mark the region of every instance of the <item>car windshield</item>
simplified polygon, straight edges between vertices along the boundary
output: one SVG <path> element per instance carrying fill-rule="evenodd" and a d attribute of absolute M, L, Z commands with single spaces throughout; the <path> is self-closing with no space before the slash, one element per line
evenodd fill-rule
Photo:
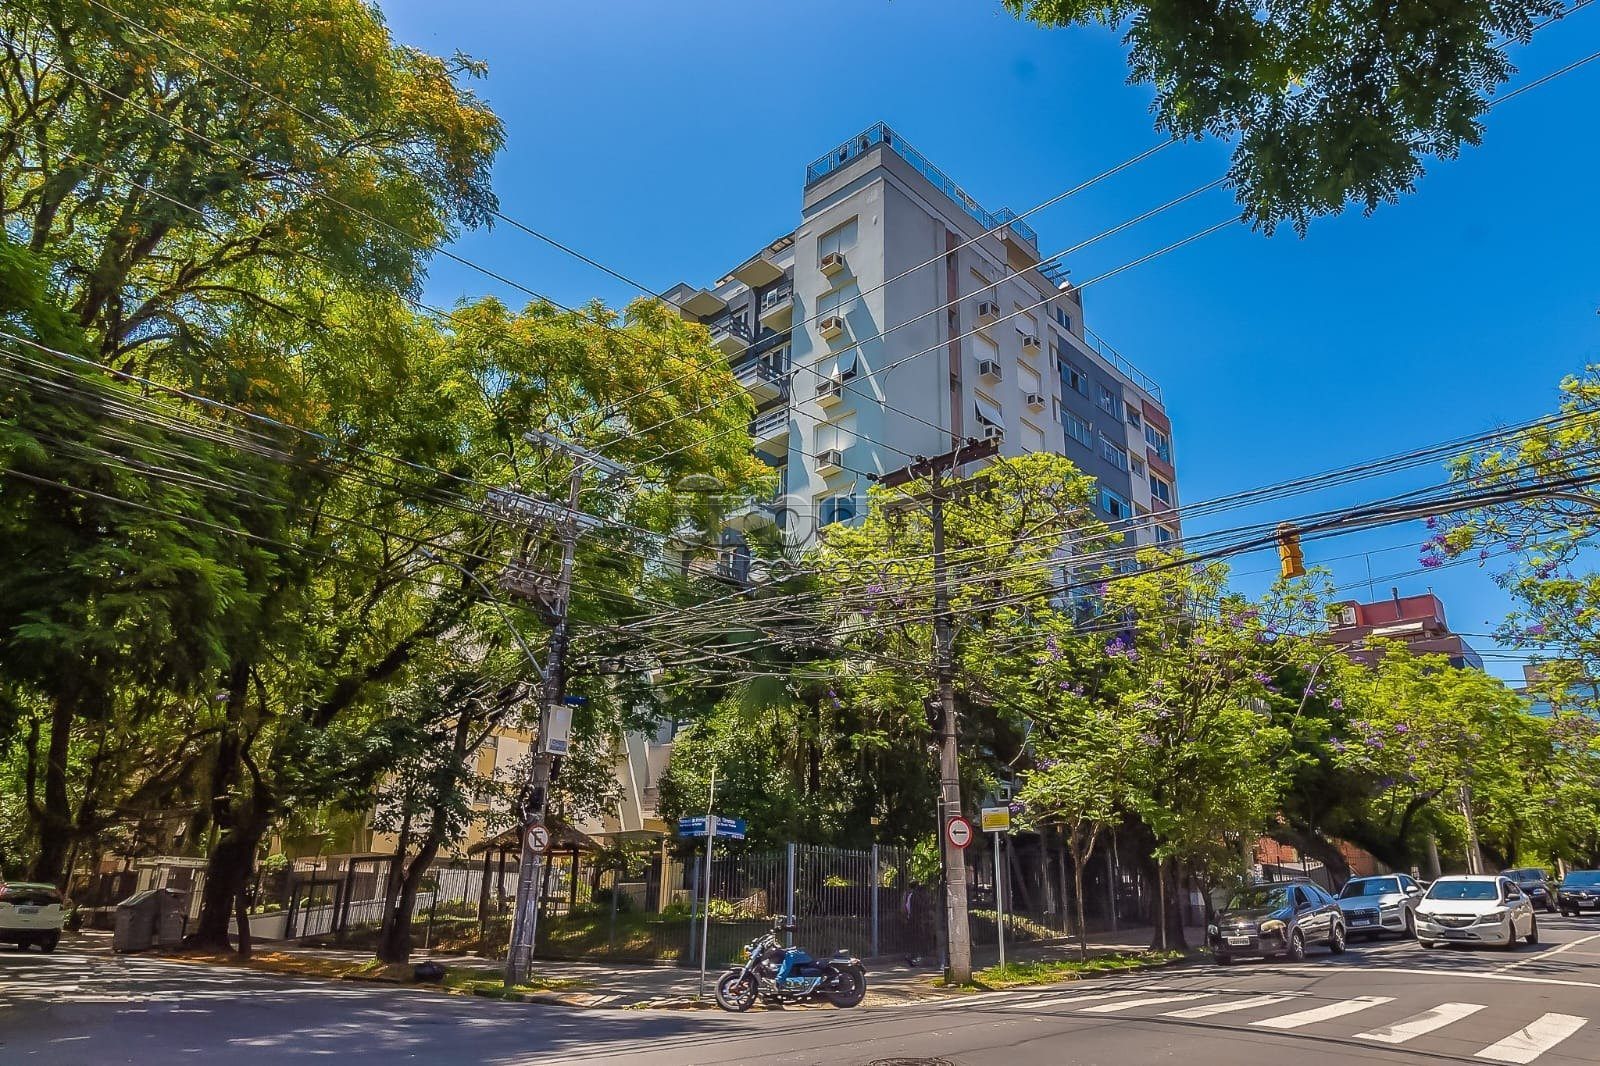
<path fill-rule="evenodd" d="M 1564 886 L 1576 887 L 1580 886 L 1589 887 L 1600 887 L 1600 871 L 1574 871 L 1568 873 L 1562 882 Z"/>
<path fill-rule="evenodd" d="M 1437 900 L 1493 900 L 1499 898 L 1498 886 L 1493 881 L 1451 881 L 1441 880 L 1434 883 L 1427 893 L 1427 898 Z"/>
<path fill-rule="evenodd" d="M 1279 909 L 1287 906 L 1287 890 L 1282 886 L 1255 886 L 1236 891 L 1225 909 L 1236 910 Z"/>
<path fill-rule="evenodd" d="M 1531 881 L 1542 880 L 1545 876 L 1544 870 L 1536 868 L 1521 869 L 1504 871 L 1503 876 L 1516 881 Z"/>
<path fill-rule="evenodd" d="M 1352 898 L 1396 893 L 1400 892 L 1397 878 L 1371 878 L 1352 880 L 1346 884 L 1340 894 L 1340 898 Z"/>

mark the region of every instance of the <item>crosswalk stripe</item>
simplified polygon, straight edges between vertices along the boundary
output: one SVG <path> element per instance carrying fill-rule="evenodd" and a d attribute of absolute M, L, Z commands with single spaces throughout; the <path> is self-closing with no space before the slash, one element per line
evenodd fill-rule
<path fill-rule="evenodd" d="M 1257 1027 L 1285 1030 L 1293 1029 L 1351 1014 L 1392 1001 L 1393 997 L 1362 996 L 1335 1002 L 1323 1006 L 1259 1021 L 1254 1023 Z"/>
<path fill-rule="evenodd" d="M 1008 1004 L 1012 1009 L 1038 1009 L 1057 1006 L 1073 1006 L 1078 1003 L 1104 999 L 1131 996 L 1136 994 L 1136 990 L 1120 990 L 1088 994 L 1073 994 L 1049 996 L 1024 1002 Z"/>
<path fill-rule="evenodd" d="M 1209 1017 L 1219 1014 L 1246 1010 L 1273 1005 L 1294 998 L 1289 995 L 1261 995 L 1240 1000 L 1233 1000 L 1207 1004 L 1167 1012 L 1162 1016 L 1183 1019 L 1197 1019 Z"/>
<path fill-rule="evenodd" d="M 1358 1034 L 1356 1039 L 1366 1039 L 1391 1044 L 1400 1044 L 1472 1015 L 1486 1008 L 1481 1004 L 1449 1002 L 1394 1023 Z"/>
<path fill-rule="evenodd" d="M 1213 993 L 1201 993 L 1174 994 L 1151 996 L 1081 1008 L 1079 1013 L 1110 1013 L 1139 1007 L 1194 1000 L 1206 997 Z"/>
<path fill-rule="evenodd" d="M 1498 1042 L 1477 1052 L 1474 1057 L 1500 1062 L 1524 1064 L 1533 1062 L 1544 1053 L 1576 1033 L 1586 1022 L 1586 1018 L 1556 1013 L 1547 1013 L 1529 1025 Z"/>

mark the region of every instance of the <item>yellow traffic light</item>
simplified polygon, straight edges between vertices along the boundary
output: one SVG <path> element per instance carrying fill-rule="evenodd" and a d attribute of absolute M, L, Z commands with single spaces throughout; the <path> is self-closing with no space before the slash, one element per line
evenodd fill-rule
<path fill-rule="evenodd" d="M 1281 567 L 1281 578 L 1286 579 L 1304 576 L 1306 572 L 1298 528 L 1292 522 L 1283 522 L 1278 524 L 1276 531 Z"/>

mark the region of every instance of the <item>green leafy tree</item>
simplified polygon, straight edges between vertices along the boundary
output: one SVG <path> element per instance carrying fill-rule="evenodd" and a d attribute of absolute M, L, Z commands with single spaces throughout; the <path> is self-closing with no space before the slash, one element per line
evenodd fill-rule
<path fill-rule="evenodd" d="M 1047 27 L 1098 24 L 1124 27 L 1132 80 L 1152 86 L 1157 127 L 1179 138 L 1225 137 L 1235 142 L 1229 177 L 1247 218 L 1268 230 L 1287 220 L 1303 233 L 1311 219 L 1355 203 L 1370 211 L 1413 191 L 1428 157 L 1448 159 L 1480 140 L 1490 95 L 1515 72 L 1503 49 L 1507 43 L 1526 43 L 1541 23 L 1563 11 L 1559 0 L 1478 0 L 1440 5 L 1427 0 L 1340 0 L 1334 3 L 1224 4 L 1196 5 L 1168 0 L 1004 0 L 1009 12 Z"/>

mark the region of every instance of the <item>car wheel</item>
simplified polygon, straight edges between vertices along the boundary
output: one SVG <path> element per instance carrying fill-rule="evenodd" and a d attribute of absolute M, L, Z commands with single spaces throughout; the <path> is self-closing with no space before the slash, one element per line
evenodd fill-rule
<path fill-rule="evenodd" d="M 1330 952 L 1337 955 L 1346 952 L 1346 931 L 1343 923 L 1335 922 L 1327 943 Z"/>
<path fill-rule="evenodd" d="M 47 937 L 39 943 L 44 953 L 54 953 L 59 942 L 59 934 L 54 934 Z"/>
<path fill-rule="evenodd" d="M 1408 939 L 1416 939 L 1417 934 L 1416 929 L 1415 917 L 1412 912 L 1406 911 L 1404 917 L 1404 936 Z"/>
<path fill-rule="evenodd" d="M 1296 929 L 1291 933 L 1285 956 L 1292 962 L 1303 962 L 1306 957 L 1306 947 L 1304 937 L 1300 930 Z"/>
<path fill-rule="evenodd" d="M 1530 921 L 1529 930 L 1525 938 L 1525 942 L 1530 945 L 1537 945 L 1539 942 L 1538 928 L 1536 916 L 1530 916 Z"/>
<path fill-rule="evenodd" d="M 1223 952 L 1215 951 L 1212 954 L 1213 959 L 1216 964 L 1225 966 L 1231 964 L 1233 960 L 1231 956 Z"/>

